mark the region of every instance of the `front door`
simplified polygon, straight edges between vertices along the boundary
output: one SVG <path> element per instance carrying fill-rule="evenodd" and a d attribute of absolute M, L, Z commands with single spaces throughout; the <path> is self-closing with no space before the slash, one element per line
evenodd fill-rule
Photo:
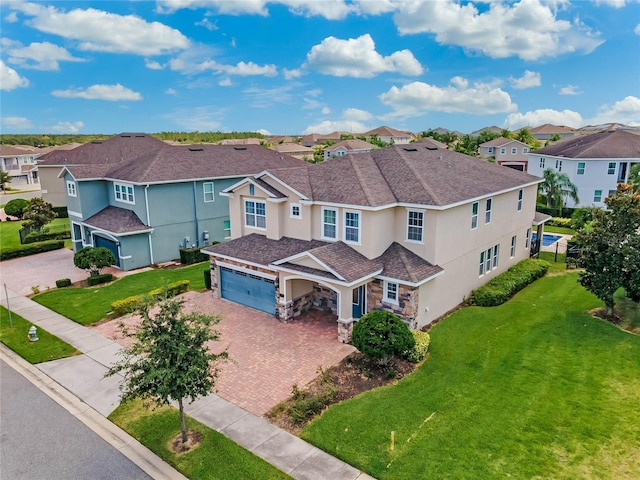
<path fill-rule="evenodd" d="M 367 286 L 363 285 L 352 290 L 353 297 L 352 304 L 352 318 L 360 318 L 365 312 L 365 307 L 366 287 Z"/>

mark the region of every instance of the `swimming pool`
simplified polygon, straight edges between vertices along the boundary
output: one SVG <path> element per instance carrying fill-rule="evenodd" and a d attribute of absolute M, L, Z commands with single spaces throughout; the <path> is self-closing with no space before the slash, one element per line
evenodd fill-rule
<path fill-rule="evenodd" d="M 542 238 L 542 246 L 543 246 L 547 247 L 552 245 L 560 239 L 563 237 L 560 235 L 547 234 L 545 233 Z M 532 233 L 532 242 L 535 243 L 537 237 L 536 233 Z"/>

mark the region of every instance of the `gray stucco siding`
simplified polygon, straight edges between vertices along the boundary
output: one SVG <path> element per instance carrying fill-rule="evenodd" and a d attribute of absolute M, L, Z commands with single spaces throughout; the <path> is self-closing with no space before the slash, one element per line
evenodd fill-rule
<path fill-rule="evenodd" d="M 149 248 L 149 238 L 147 233 L 144 234 L 123 236 L 118 238 L 120 242 L 120 268 L 123 270 L 130 270 L 143 267 L 151 264 L 151 260 Z"/>
<path fill-rule="evenodd" d="M 76 182 L 77 194 L 78 196 L 74 198 L 67 195 L 67 203 L 68 209 L 82 214 L 83 221 L 94 215 L 103 209 L 108 205 L 108 196 L 107 192 L 108 186 L 108 182 L 102 181 L 82 182 Z"/>

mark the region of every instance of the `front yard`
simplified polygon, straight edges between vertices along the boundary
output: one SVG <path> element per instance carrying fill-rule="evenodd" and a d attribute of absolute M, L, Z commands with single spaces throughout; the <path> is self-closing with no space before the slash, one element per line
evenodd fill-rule
<path fill-rule="evenodd" d="M 332 407 L 301 432 L 303 438 L 379 479 L 448 478 L 603 478 L 628 479 L 637 478 L 640 466 L 640 338 L 584 313 L 602 304 L 577 284 L 577 273 L 544 277 L 499 308 L 463 308 L 431 329 L 430 356 L 419 369 L 395 385 L 372 391 Z"/>

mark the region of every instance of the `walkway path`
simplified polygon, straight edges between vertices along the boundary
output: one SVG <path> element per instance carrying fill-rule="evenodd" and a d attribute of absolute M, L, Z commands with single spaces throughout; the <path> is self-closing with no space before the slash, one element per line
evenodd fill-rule
<path fill-rule="evenodd" d="M 211 394 L 187 406 L 186 410 L 189 415 L 232 439 L 245 448 L 297 479 L 365 480 L 371 477 L 298 438 L 216 395 Z M 104 378 L 104 372 L 115 362 L 122 347 L 92 330 L 82 326 L 52 311 L 21 295 L 9 290 L 9 303 L 11 310 L 41 328 L 68 342 L 84 353 L 79 356 L 39 364 L 35 366 L 105 417 L 119 405 L 119 384 L 121 377 Z M 7 303 L 3 295 L 0 303 L 6 307 Z"/>

